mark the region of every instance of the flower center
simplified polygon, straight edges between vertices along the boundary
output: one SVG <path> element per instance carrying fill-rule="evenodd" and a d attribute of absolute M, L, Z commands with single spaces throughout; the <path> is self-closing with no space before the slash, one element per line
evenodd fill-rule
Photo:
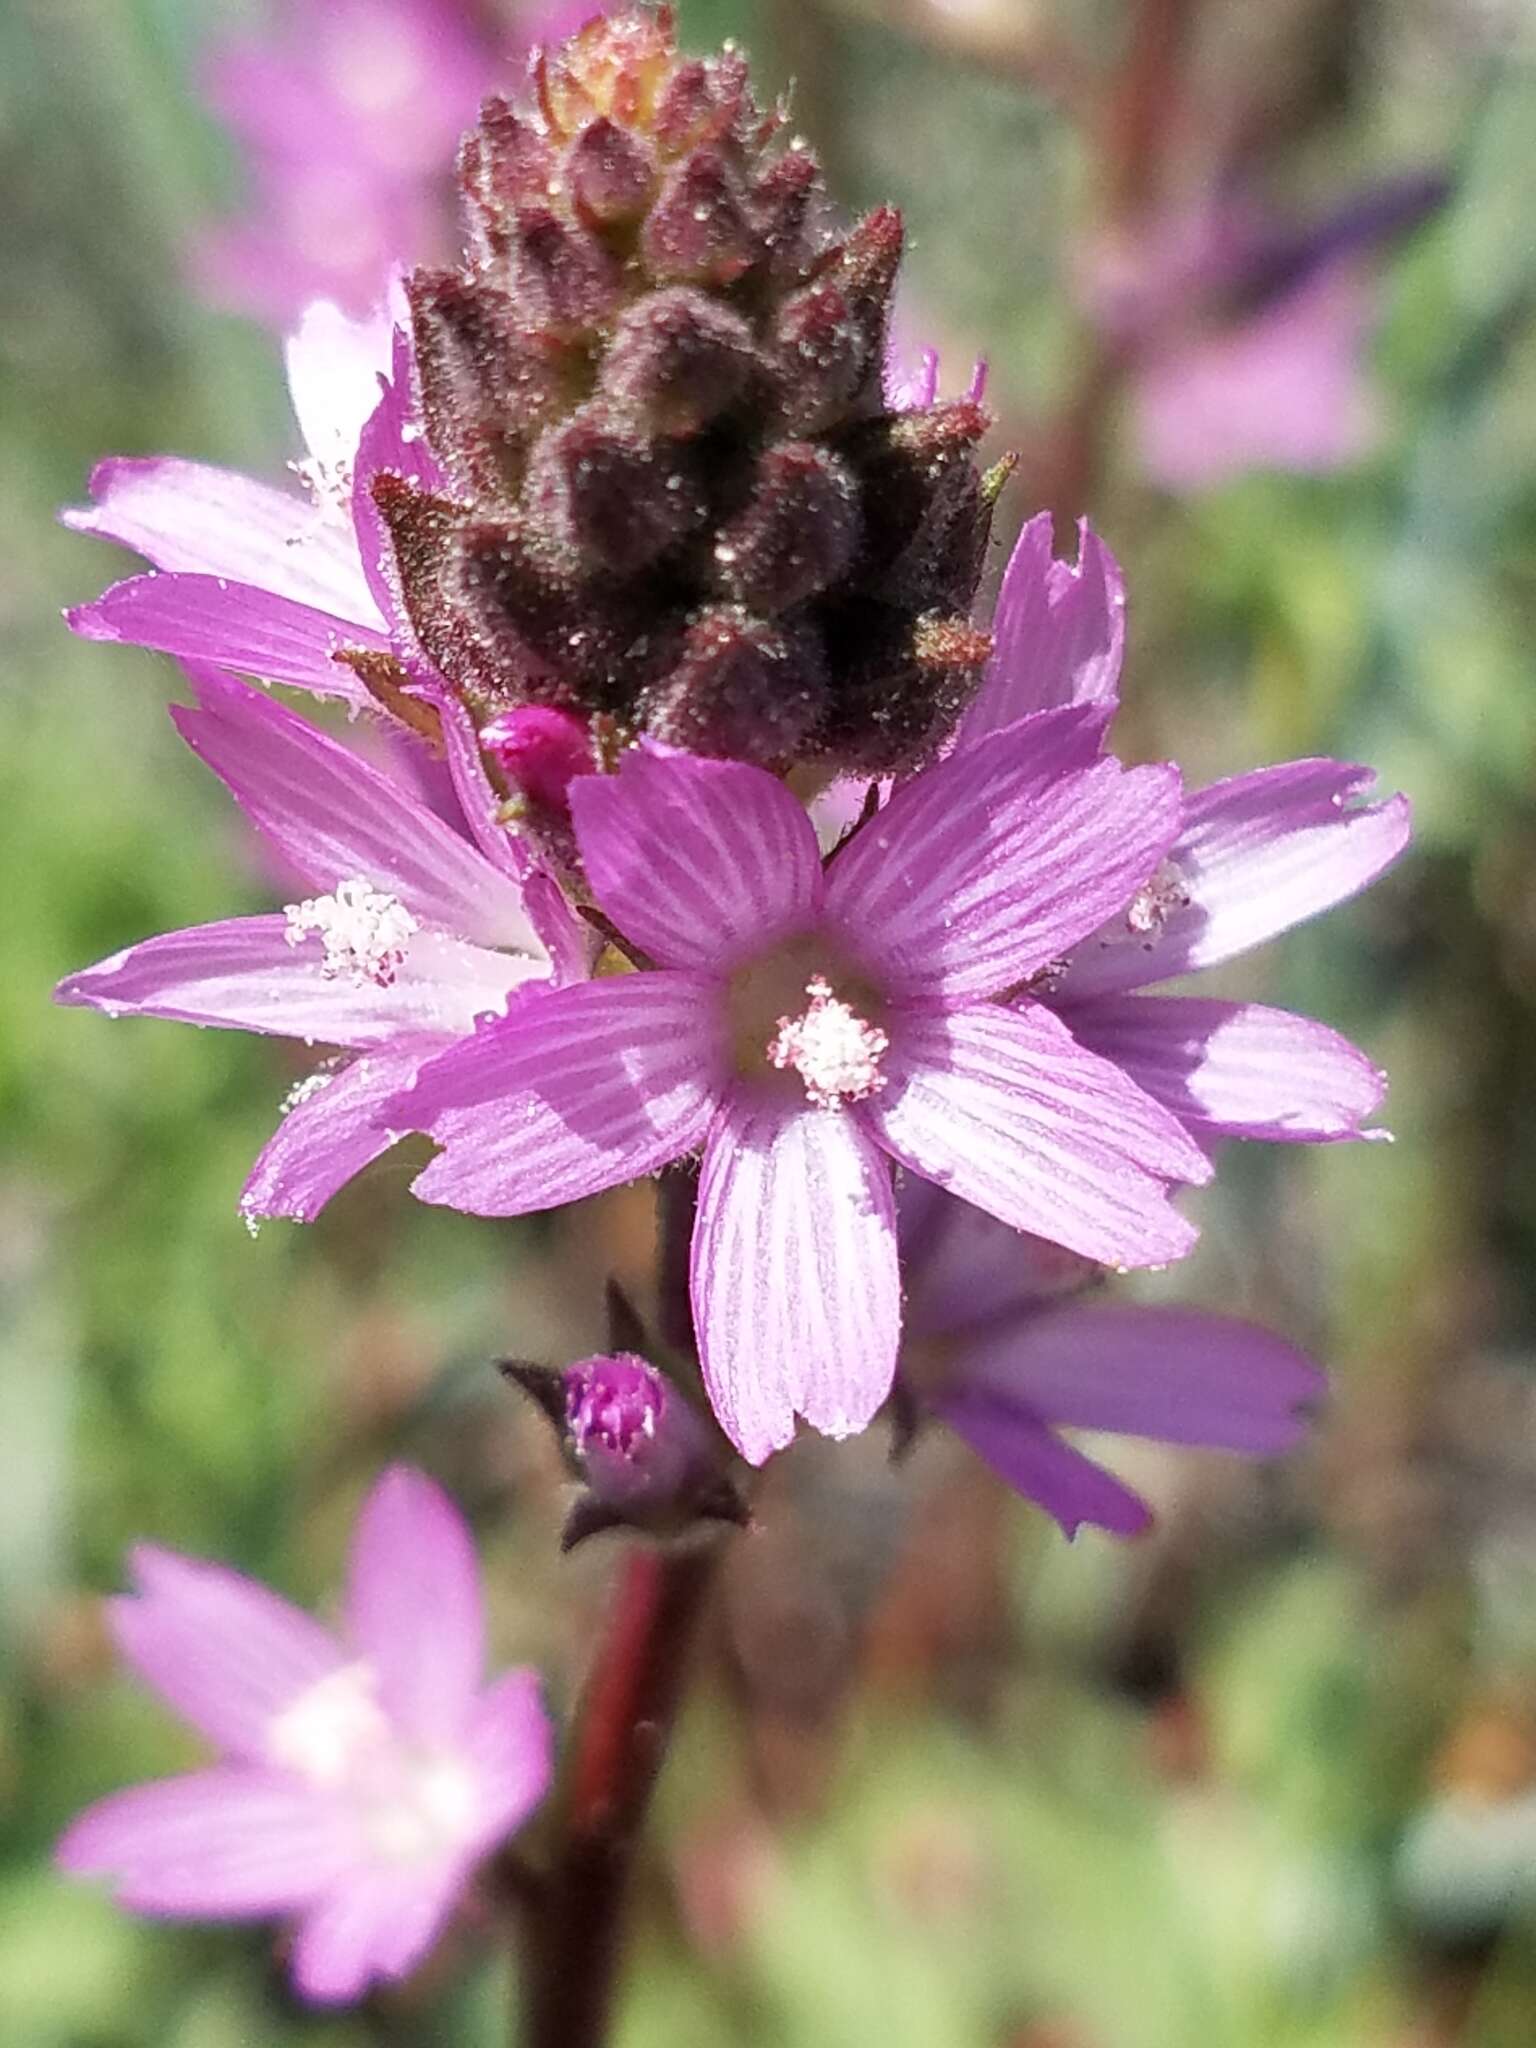
<path fill-rule="evenodd" d="M 356 982 L 385 987 L 393 984 L 419 922 L 399 899 L 356 876 L 339 882 L 334 892 L 285 906 L 287 945 L 297 947 L 310 935 L 318 936 L 324 949 L 319 971 L 327 980 L 348 976 Z"/>
<path fill-rule="evenodd" d="M 315 1788 L 339 1795 L 350 1809 L 372 1855 L 396 1864 L 429 1861 L 472 1838 L 481 1790 L 473 1770 L 461 1757 L 408 1745 L 388 1717 L 377 1695 L 377 1676 L 371 1664 L 362 1660 L 334 1671 L 305 1690 L 272 1721 L 265 1739 L 266 1758 Z"/>
<path fill-rule="evenodd" d="M 306 1689 L 274 1719 L 267 1733 L 265 1747 L 270 1760 L 317 1786 L 337 1786 L 353 1775 L 360 1757 L 387 1746 L 392 1738 L 389 1723 L 377 1698 L 375 1672 L 367 1662 L 357 1662 L 336 1670 Z"/>
<path fill-rule="evenodd" d="M 781 1016 L 765 1052 L 770 1065 L 781 1071 L 792 1070 L 799 1075 L 809 1100 L 818 1107 L 833 1108 L 869 1097 L 887 1084 L 878 1064 L 889 1043 L 887 1034 L 835 995 L 824 976 L 813 976 L 804 987 L 809 1004 L 798 1016 Z"/>
<path fill-rule="evenodd" d="M 1159 935 L 1174 912 L 1187 906 L 1190 901 L 1189 889 L 1181 871 L 1171 860 L 1165 859 L 1132 899 L 1125 912 L 1124 920 L 1127 931 L 1134 936 L 1150 941 Z"/>
<path fill-rule="evenodd" d="M 857 962 L 844 954 L 834 935 L 815 929 L 790 936 L 738 967 L 728 986 L 728 1020 L 737 1073 L 744 1079 L 783 1086 L 777 1075 L 799 1083 L 812 1105 L 830 1109 L 867 1098 L 886 1085 L 880 1062 L 888 1047 L 881 993 Z"/>

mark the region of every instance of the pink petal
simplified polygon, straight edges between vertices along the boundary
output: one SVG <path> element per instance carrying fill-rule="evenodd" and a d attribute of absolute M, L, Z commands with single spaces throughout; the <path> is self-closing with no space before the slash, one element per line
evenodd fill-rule
<path fill-rule="evenodd" d="M 543 1704 L 539 1675 L 528 1669 L 507 1672 L 482 1694 L 473 1709 L 462 1750 L 475 1769 L 482 1788 L 479 1835 L 481 1851 L 491 1849 L 515 1831 L 542 1801 L 552 1782 L 554 1763 L 553 1727 Z"/>
<path fill-rule="evenodd" d="M 1351 897 L 1392 864 L 1408 843 L 1411 827 L 1408 801 L 1402 795 L 1364 808 L 1350 804 L 1375 782 L 1372 770 L 1324 759 L 1286 763 L 1217 783 L 1187 798 L 1183 827 L 1169 854 L 1169 881 L 1189 899 L 1173 906 L 1157 928 L 1134 932 L 1118 919 L 1078 949 L 1060 986 L 1063 999 L 1140 987 L 1228 959 Z"/>
<path fill-rule="evenodd" d="M 413 1185 L 420 1199 L 487 1215 L 518 1215 L 559 1206 L 655 1171 L 701 1144 L 726 1076 L 718 991 L 704 977 L 678 973 L 644 973 L 594 981 L 527 997 L 505 1019 L 430 1062 L 389 1114 L 431 1134 L 446 1148 Z"/>
<path fill-rule="evenodd" d="M 1044 511 L 1025 523 L 1007 566 L 993 619 L 995 649 L 981 688 L 958 727 L 958 745 L 967 746 L 1031 713 L 1072 705 L 1116 703 L 1125 634 L 1125 589 L 1119 564 L 1084 520 L 1079 525 L 1079 554 L 1074 564 L 1053 557 L 1052 514 Z"/>
<path fill-rule="evenodd" d="M 148 647 L 189 660 L 212 663 L 366 707 L 373 701 L 352 670 L 335 657 L 347 647 L 388 652 L 388 637 L 376 628 L 237 582 L 202 574 L 149 575 L 118 583 L 93 602 L 66 614 L 72 629 L 87 639 Z"/>
<path fill-rule="evenodd" d="M 54 993 L 59 1003 L 97 1008 L 109 1016 L 136 1014 L 356 1048 L 385 1044 L 402 1034 L 458 1036 L 471 1030 L 477 1017 L 503 1011 L 509 988 L 538 970 L 537 963 L 519 961 L 426 930 L 415 934 L 393 982 L 388 987 L 342 975 L 328 980 L 321 972 L 321 942 L 313 934 L 290 946 L 286 918 L 273 915 L 229 920 L 156 936 L 66 978 Z"/>
<path fill-rule="evenodd" d="M 964 1390 L 1022 1404 L 1044 1422 L 1266 1456 L 1291 1448 L 1305 1431 L 1304 1407 L 1321 1399 L 1324 1377 L 1299 1351 L 1271 1332 L 1241 1320 L 1174 1308 L 1091 1304 L 1060 1307 L 1003 1324 L 968 1342 L 956 1365 Z"/>
<path fill-rule="evenodd" d="M 737 1090 L 724 1106 L 709 1136 L 702 1167 L 690 1282 L 705 1385 L 723 1429 L 746 1458 L 758 1464 L 793 1437 L 796 1413 L 828 1436 L 844 1437 L 865 1427 L 890 1391 L 899 1340 L 900 1300 L 890 1168 L 852 1115 Z"/>
<path fill-rule="evenodd" d="M 715 967 L 812 921 L 821 901 L 821 869 L 814 833 L 804 811 L 779 780 L 756 766 L 642 748 L 627 753 L 618 777 L 579 777 L 570 786 L 572 813 L 588 877 L 600 905 L 621 931 L 657 963 L 667 967 Z"/>
<path fill-rule="evenodd" d="M 474 728 L 461 704 L 441 684 L 429 693 L 441 717 L 446 764 L 458 809 L 474 841 L 489 861 L 518 886 L 528 920 L 550 960 L 556 986 L 589 977 L 600 944 L 590 926 L 574 912 L 567 897 L 553 876 L 537 865 L 527 844 L 501 820 L 501 801 L 489 782 Z"/>
<path fill-rule="evenodd" d="M 898 789 L 884 809 L 837 853 L 827 873 L 828 915 L 842 924 L 849 944 L 892 993 L 961 999 L 993 993 L 1026 980 L 1129 901 L 1157 865 L 1179 829 L 1179 784 L 1176 770 L 1156 766 L 1129 770 L 1099 752 L 1105 713 L 1092 707 L 1040 713 L 928 768 Z"/>
<path fill-rule="evenodd" d="M 1277 1140 L 1314 1141 L 1363 1136 L 1362 1125 L 1383 1100 L 1387 1079 L 1353 1044 L 1318 1022 L 1267 1006 L 1201 999 L 1131 996 L 1090 999 L 1065 1009 L 1065 1019 L 1078 1041 L 1123 1069 L 1142 1089 L 1202 1134 Z"/>
<path fill-rule="evenodd" d="M 362 1055 L 335 1075 L 319 1071 L 301 1089 L 254 1165 L 241 1197 L 240 1210 L 246 1218 L 281 1217 L 311 1222 L 342 1187 L 395 1143 L 400 1134 L 380 1123 L 380 1111 L 412 1080 L 423 1061 L 442 1049 L 442 1039 L 415 1040 Z"/>
<path fill-rule="evenodd" d="M 355 875 L 398 897 L 416 916 L 487 947 L 511 947 L 542 961 L 544 951 L 523 906 L 520 889 L 466 840 L 390 778 L 262 692 L 211 669 L 191 672 L 198 708 L 175 707 L 171 714 L 186 743 L 226 783 L 254 824 L 292 867 L 322 893 Z"/>
<path fill-rule="evenodd" d="M 1164 1263 L 1189 1251 L 1197 1232 L 1168 1202 L 1168 1181 L 1204 1182 L 1212 1176 L 1209 1162 L 1174 1118 L 1107 1062 L 1078 1046 L 1061 1022 L 1037 1004 L 1016 1010 L 984 1006 L 949 1012 L 906 1011 L 891 1019 L 891 1046 L 884 1063 L 889 1086 L 858 1110 L 900 1162 L 1002 1220 L 1102 1263 L 1129 1267 Z"/>
<path fill-rule="evenodd" d="M 56 1863 L 70 1875 L 110 1877 L 116 1899 L 130 1911 L 183 1917 L 240 1918 L 282 1914 L 307 1905 L 345 1874 L 353 1857 L 353 1833 L 344 1816 L 327 1797 L 280 1774 L 243 1768 L 219 1767 L 125 1790 L 89 1808 L 68 1829 L 56 1849 Z"/>
<path fill-rule="evenodd" d="M 270 1722 L 307 1689 L 340 1668 L 344 1660 L 337 1641 L 310 1616 L 256 1582 L 225 1567 L 148 1546 L 137 1546 L 131 1557 L 138 1593 L 108 1602 L 109 1624 L 121 1655 L 173 1708 L 220 1748 L 236 1757 L 262 1758 Z"/>
<path fill-rule="evenodd" d="M 1138 1534 L 1152 1522 L 1151 1511 L 1139 1497 L 1092 1460 L 1060 1440 L 1037 1419 L 1010 1402 L 982 1393 L 968 1393 L 949 1397 L 937 1405 L 937 1412 L 1010 1487 L 1050 1512 L 1070 1539 L 1085 1522 L 1125 1537 Z"/>
<path fill-rule="evenodd" d="M 423 1961 L 439 1937 L 468 1875 L 462 1860 L 444 1858 L 427 1865 L 404 1864 L 361 1869 L 306 1914 L 293 1942 L 289 1971 L 302 1998 L 317 2005 L 342 2005 L 359 1999 L 375 1981 L 399 1981 Z"/>
<path fill-rule="evenodd" d="M 90 479 L 93 506 L 69 509 L 61 516 L 68 527 L 136 550 L 160 570 L 220 577 L 335 615 L 376 626 L 383 623 L 371 601 L 351 533 L 300 498 L 233 472 L 171 457 L 115 457 L 98 464 Z"/>
<path fill-rule="evenodd" d="M 912 1335 L 949 1337 L 997 1319 L 1035 1313 L 1043 1306 L 1086 1288 L 1101 1277 L 1100 1266 L 1039 1237 L 1024 1234 L 919 1176 L 903 1175 L 898 1191 L 899 1236 L 906 1291 L 906 1326 Z"/>
<path fill-rule="evenodd" d="M 394 321 L 382 307 L 361 319 L 352 319 L 333 303 L 318 299 L 306 306 L 284 349 L 289 394 L 305 444 L 312 456 L 333 476 L 352 466 L 364 425 L 379 403 L 381 382 L 390 369 Z"/>
<path fill-rule="evenodd" d="M 361 1512 L 352 1543 L 345 1609 L 347 1638 L 371 1662 L 379 1678 L 381 1702 L 407 1739 L 426 1745 L 449 1745 L 461 1738 L 478 1694 L 486 1654 L 478 1559 L 465 1520 L 444 1492 L 419 1472 L 399 1464 L 386 1470 L 374 1485 Z"/>

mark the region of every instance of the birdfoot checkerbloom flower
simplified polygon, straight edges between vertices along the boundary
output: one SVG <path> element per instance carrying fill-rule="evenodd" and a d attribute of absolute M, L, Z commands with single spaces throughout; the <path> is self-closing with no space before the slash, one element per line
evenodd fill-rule
<path fill-rule="evenodd" d="M 512 1215 L 553 1207 L 648 1173 L 703 1146 L 691 1286 L 705 1384 L 727 1434 L 755 1462 L 790 1439 L 797 1413 L 832 1436 L 862 1429 L 890 1390 L 901 1320 L 890 1161 L 937 1180 L 1006 1221 L 1114 1265 L 1160 1264 L 1188 1250 L 1195 1231 L 1168 1203 L 1170 1184 L 1207 1180 L 1210 1165 L 1176 1120 L 1106 1061 L 1082 1050 L 1043 1004 L 1018 995 L 1035 974 L 1126 905 L 1156 870 L 1179 827 L 1179 778 L 1165 766 L 1126 770 L 1101 752 L 1099 715 L 1073 708 L 1044 714 L 924 772 L 823 866 L 806 812 L 765 770 L 639 747 L 613 776 L 580 777 L 569 788 L 574 825 L 592 894 L 646 968 L 530 999 L 428 1065 L 383 1115 L 430 1131 L 445 1149 L 415 1185 L 422 1198 L 478 1213 Z"/>
<path fill-rule="evenodd" d="M 345 1049 L 351 1059 L 319 1071 L 295 1095 L 247 1183 L 240 1207 L 249 1220 L 274 1214 L 309 1220 L 336 1190 L 393 1142 L 376 1113 L 421 1064 L 533 980 L 585 972 L 587 942 L 558 889 L 503 831 L 473 743 L 447 706 L 444 725 L 460 811 L 474 837 L 455 831 L 395 781 L 257 690 L 214 670 L 188 670 L 198 704 L 171 713 L 188 745 L 221 777 L 268 846 L 310 891 L 274 914 L 232 919 L 151 938 L 65 979 L 56 994 L 63 1003 L 283 1036 Z"/>
<path fill-rule="evenodd" d="M 906 1181 L 899 1204 L 907 1309 L 901 1372 L 906 1393 L 958 1433 L 1011 1487 L 1052 1514 L 1069 1538 L 1085 1522 L 1123 1536 L 1138 1534 L 1153 1518 L 1144 1500 L 1059 1432 L 1082 1429 L 1271 1458 L 1292 1447 L 1304 1432 L 1306 1411 L 1323 1394 L 1323 1376 L 1299 1351 L 1272 1333 L 1240 1319 L 1172 1307 L 1117 1303 L 1084 1298 L 1104 1276 L 1092 1263 L 1037 1239 L 1025 1238 L 920 1180 Z"/>
<path fill-rule="evenodd" d="M 296 1924 L 290 1967 L 299 1992 L 316 2003 L 350 2002 L 376 1982 L 402 1978 L 430 1952 L 479 1862 L 522 1824 L 548 1789 L 552 1743 L 535 1673 L 518 1669 L 484 1685 L 484 1624 L 477 1564 L 468 1528 L 447 1497 L 420 1473 L 398 1466 L 383 1474 L 365 1503 L 354 1537 L 342 1623 L 334 1633 L 255 1582 L 222 1567 L 144 1545 L 134 1553 L 135 1593 L 109 1603 L 110 1625 L 123 1659 L 220 1753 L 210 1767 L 113 1795 L 81 1815 L 58 1844 L 58 1864 L 76 1877 L 108 1877 L 122 1906 L 145 1914 L 204 1919 L 286 1919 Z"/>

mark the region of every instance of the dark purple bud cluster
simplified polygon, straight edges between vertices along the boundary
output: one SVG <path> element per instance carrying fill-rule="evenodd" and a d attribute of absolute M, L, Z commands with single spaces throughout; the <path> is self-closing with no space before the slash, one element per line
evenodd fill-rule
<path fill-rule="evenodd" d="M 884 207 L 839 233 L 813 156 L 755 103 L 740 54 L 684 60 L 666 8 L 598 19 L 534 64 L 535 105 L 489 101 L 460 158 L 472 240 L 463 269 L 417 273 L 409 284 L 426 431 L 453 484 L 438 498 L 388 476 L 376 486 L 417 636 L 481 726 L 517 705 L 540 705 L 779 769 L 806 758 L 870 774 L 911 766 L 944 739 L 977 682 L 990 645 L 968 622 L 989 529 L 991 499 L 974 456 L 989 419 L 974 401 L 891 414 L 881 390 L 888 314 L 903 242 L 899 215 Z"/>

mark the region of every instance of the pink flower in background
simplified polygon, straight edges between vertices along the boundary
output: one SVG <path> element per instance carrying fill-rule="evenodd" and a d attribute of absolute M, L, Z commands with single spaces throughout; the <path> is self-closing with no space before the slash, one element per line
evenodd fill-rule
<path fill-rule="evenodd" d="M 922 1181 L 908 1179 L 898 1201 L 907 1305 L 901 1379 L 915 1399 L 954 1429 L 1010 1486 L 1052 1514 L 1069 1537 L 1085 1522 L 1128 1536 L 1148 1526 L 1152 1513 L 1134 1492 L 1059 1434 L 1061 1428 L 1101 1431 L 1269 1458 L 1294 1446 L 1305 1429 L 1305 1409 L 1323 1393 L 1323 1377 L 1299 1351 L 1264 1329 L 1237 1319 L 1187 1309 L 1082 1300 L 1101 1274 L 1091 1263 L 1036 1239 L 1023 1237 Z"/>
<path fill-rule="evenodd" d="M 375 702 L 343 653 L 390 654 L 400 641 L 405 624 L 385 568 L 387 545 L 368 486 L 382 468 L 436 490 L 442 477 L 413 420 L 408 346 L 387 312 L 354 323 L 329 305 L 311 306 L 288 350 L 289 384 L 310 454 L 298 467 L 307 492 L 285 491 L 229 471 L 172 457 L 108 459 L 92 474 L 93 505 L 63 515 L 72 528 L 129 546 L 148 557 L 158 573 L 131 577 L 66 615 L 74 630 L 86 638 L 152 648 L 190 661 L 211 663 L 367 708 Z"/>
<path fill-rule="evenodd" d="M 1150 478 L 1172 493 L 1190 493 L 1213 487 L 1254 469 L 1326 474 L 1366 456 L 1378 436 L 1380 402 L 1367 366 L 1366 347 L 1378 315 L 1374 282 L 1357 263 L 1330 265 L 1297 289 L 1229 327 L 1194 332 L 1180 345 L 1151 353 L 1134 378 L 1136 430 L 1142 464 Z"/>
<path fill-rule="evenodd" d="M 294 1091 L 278 1130 L 257 1161 L 240 1202 L 247 1219 L 279 1214 L 306 1221 L 393 1140 L 376 1114 L 427 1059 L 506 1004 L 527 982 L 585 972 L 585 938 L 558 889 L 503 830 L 468 724 L 444 707 L 450 770 L 474 840 L 455 831 L 393 780 L 255 689 L 210 669 L 192 669 L 197 707 L 171 713 L 188 745 L 226 782 L 257 832 L 302 886 L 281 913 L 231 919 L 151 938 L 65 979 L 56 993 L 62 1003 L 276 1035 L 345 1048 L 352 1058 L 320 1068 Z"/>
<path fill-rule="evenodd" d="M 1136 432 L 1142 464 L 1153 481 L 1176 494 L 1207 490 L 1253 469 L 1322 474 L 1368 454 L 1377 436 L 1380 408 L 1366 353 L 1378 313 L 1379 292 L 1371 257 L 1391 237 L 1419 224 L 1444 202 L 1448 182 L 1439 171 L 1415 171 L 1382 181 L 1306 227 L 1283 223 L 1249 200 L 1230 195 L 1151 223 L 1131 246 L 1100 259 L 1089 287 L 1094 314 L 1130 367 Z"/>
<path fill-rule="evenodd" d="M 484 1686 L 484 1624 L 477 1564 L 468 1528 L 447 1497 L 420 1473 L 397 1465 L 379 1479 L 364 1505 L 354 1537 L 342 1624 L 335 1634 L 252 1580 L 220 1566 L 143 1545 L 133 1554 L 136 1593 L 109 1602 L 110 1625 L 122 1657 L 220 1753 L 211 1767 L 115 1794 L 82 1814 L 58 1844 L 58 1863 L 74 1876 L 107 1876 L 124 1908 L 166 1917 L 294 1920 L 291 1975 L 305 1998 L 330 2004 L 356 1999 L 375 1981 L 401 1979 L 429 1953 L 478 1863 L 527 1819 L 551 1780 L 551 1739 L 535 1673 L 518 1669 Z"/>
<path fill-rule="evenodd" d="M 616 777 L 582 776 L 569 787 L 574 824 L 592 894 L 626 940 L 655 966 L 530 998 L 428 1065 L 382 1116 L 429 1131 L 445 1149 L 415 1184 L 422 1198 L 480 1214 L 514 1215 L 555 1207 L 646 1174 L 703 1146 L 691 1284 L 705 1383 L 727 1434 L 756 1463 L 790 1439 L 797 1413 L 833 1436 L 862 1428 L 889 1392 L 901 1322 L 890 1159 L 940 1181 L 1008 1222 L 1115 1265 L 1158 1263 L 1183 1254 L 1195 1232 L 1167 1203 L 1169 1183 L 1205 1181 L 1210 1167 L 1176 1121 L 1110 1063 L 1082 1050 L 1040 1002 L 1000 1001 L 1130 900 L 1155 872 L 1178 828 L 1179 779 L 1164 766 L 1126 771 L 1100 751 L 1101 719 L 1089 709 L 1044 714 L 909 781 L 823 871 L 810 820 L 781 782 L 760 768 L 644 747 L 627 754 Z"/>
<path fill-rule="evenodd" d="M 1364 1054 L 1324 1025 L 1266 1005 L 1194 996 L 1145 995 L 1146 987 L 1229 960 L 1358 893 L 1390 865 L 1408 844 L 1411 826 L 1407 798 L 1359 803 L 1376 778 L 1368 768 L 1315 758 L 1264 768 L 1185 794 L 1182 824 L 1158 871 L 1130 907 L 1063 952 L 1036 992 L 1083 1045 L 1112 1060 L 1205 1144 L 1222 1136 L 1312 1142 L 1358 1137 L 1382 1099 L 1386 1081 Z M 1113 556 L 1084 524 L 1077 564 L 1052 560 L 1050 518 L 1043 514 L 1026 526 L 1008 568 L 997 608 L 995 660 L 959 731 L 958 749 L 1010 747 L 1018 718 L 1074 703 L 1111 712 L 1116 703 L 1126 621 L 1123 581 Z"/>
<path fill-rule="evenodd" d="M 557 39 L 595 9 L 567 1 L 509 8 L 503 33 L 493 38 L 485 13 L 467 0 L 282 0 L 274 33 L 229 38 L 211 49 L 203 67 L 206 98 L 243 155 L 250 201 L 245 216 L 206 235 L 196 255 L 200 277 L 216 300 L 282 328 L 313 298 L 331 298 L 353 313 L 367 311 L 392 264 L 428 261 L 446 252 L 451 219 L 450 176 L 459 137 L 472 123 L 481 97 L 497 85 L 533 42 Z"/>

